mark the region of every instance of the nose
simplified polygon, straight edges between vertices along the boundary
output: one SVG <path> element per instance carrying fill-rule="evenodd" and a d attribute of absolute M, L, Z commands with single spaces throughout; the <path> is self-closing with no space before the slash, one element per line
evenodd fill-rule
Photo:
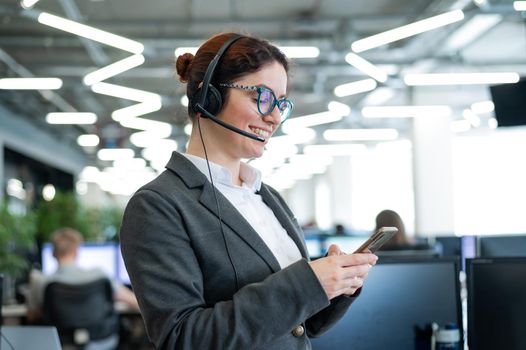
<path fill-rule="evenodd" d="M 281 122 L 281 115 L 278 107 L 276 106 L 275 106 L 271 113 L 263 117 L 263 121 L 264 121 L 273 125 L 279 125 Z"/>

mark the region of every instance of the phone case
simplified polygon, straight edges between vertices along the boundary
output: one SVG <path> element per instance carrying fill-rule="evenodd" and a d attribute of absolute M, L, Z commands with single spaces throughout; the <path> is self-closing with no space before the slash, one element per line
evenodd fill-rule
<path fill-rule="evenodd" d="M 360 253 L 367 249 L 368 249 L 373 253 L 378 250 L 381 246 L 394 236 L 399 230 L 395 227 L 382 227 L 377 231 L 353 253 Z"/>

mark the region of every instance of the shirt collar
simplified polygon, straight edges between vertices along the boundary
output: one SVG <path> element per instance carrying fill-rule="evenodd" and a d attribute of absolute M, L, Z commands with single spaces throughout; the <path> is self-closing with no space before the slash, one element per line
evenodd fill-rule
<path fill-rule="evenodd" d="M 261 187 L 261 179 L 262 175 L 259 170 L 241 161 L 240 168 L 240 173 L 239 175 L 243 183 L 242 187 L 250 190 L 253 192 L 259 191 Z M 233 184 L 231 172 L 227 168 L 215 163 L 209 161 L 210 168 L 214 181 L 231 187 L 240 187 Z M 210 178 L 206 160 L 197 156 L 184 153 L 182 154 L 197 167 L 206 177 L 210 182 Z"/>

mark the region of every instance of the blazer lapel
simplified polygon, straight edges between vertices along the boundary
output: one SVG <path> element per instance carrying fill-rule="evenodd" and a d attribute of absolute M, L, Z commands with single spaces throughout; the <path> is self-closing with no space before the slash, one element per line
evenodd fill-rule
<path fill-rule="evenodd" d="M 279 271 L 281 268 L 276 258 L 258 234 L 233 205 L 222 195 L 220 191 L 216 189 L 216 193 L 221 213 L 221 220 L 225 225 L 229 227 L 255 251 L 269 266 L 274 272 Z M 211 183 L 207 181 L 204 185 L 203 191 L 199 201 L 219 218 L 216 202 L 214 196 L 214 192 Z"/>
<path fill-rule="evenodd" d="M 302 257 L 308 258 L 308 254 L 307 249 L 302 238 L 302 234 L 298 230 L 294 224 L 291 219 L 287 214 L 285 210 L 272 193 L 271 193 L 266 185 L 262 184 L 260 191 L 260 196 L 261 194 L 263 200 L 267 205 L 274 213 L 276 217 L 288 234 L 291 237 L 298 247 L 301 253 Z"/>
<path fill-rule="evenodd" d="M 216 193 L 221 215 L 221 221 L 250 246 L 268 265 L 274 272 L 279 271 L 281 268 L 276 258 L 258 234 L 244 218 L 224 196 L 216 189 Z M 205 176 L 187 159 L 175 151 L 166 167 L 181 178 L 189 188 L 202 187 L 202 192 L 199 201 L 219 219 L 216 202 L 214 195 L 214 191 L 211 184 Z"/>

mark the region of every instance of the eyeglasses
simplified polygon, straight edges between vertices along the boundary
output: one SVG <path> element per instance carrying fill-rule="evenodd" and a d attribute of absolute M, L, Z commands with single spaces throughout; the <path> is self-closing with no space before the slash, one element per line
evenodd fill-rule
<path fill-rule="evenodd" d="M 284 98 L 278 100 L 274 93 L 271 89 L 261 86 L 247 86 L 231 83 L 221 83 L 220 86 L 230 88 L 238 89 L 248 91 L 254 91 L 258 93 L 257 102 L 257 108 L 262 117 L 271 114 L 275 107 L 277 106 L 281 116 L 281 123 L 285 120 L 291 115 L 293 108 L 293 103 L 289 100 Z"/>

